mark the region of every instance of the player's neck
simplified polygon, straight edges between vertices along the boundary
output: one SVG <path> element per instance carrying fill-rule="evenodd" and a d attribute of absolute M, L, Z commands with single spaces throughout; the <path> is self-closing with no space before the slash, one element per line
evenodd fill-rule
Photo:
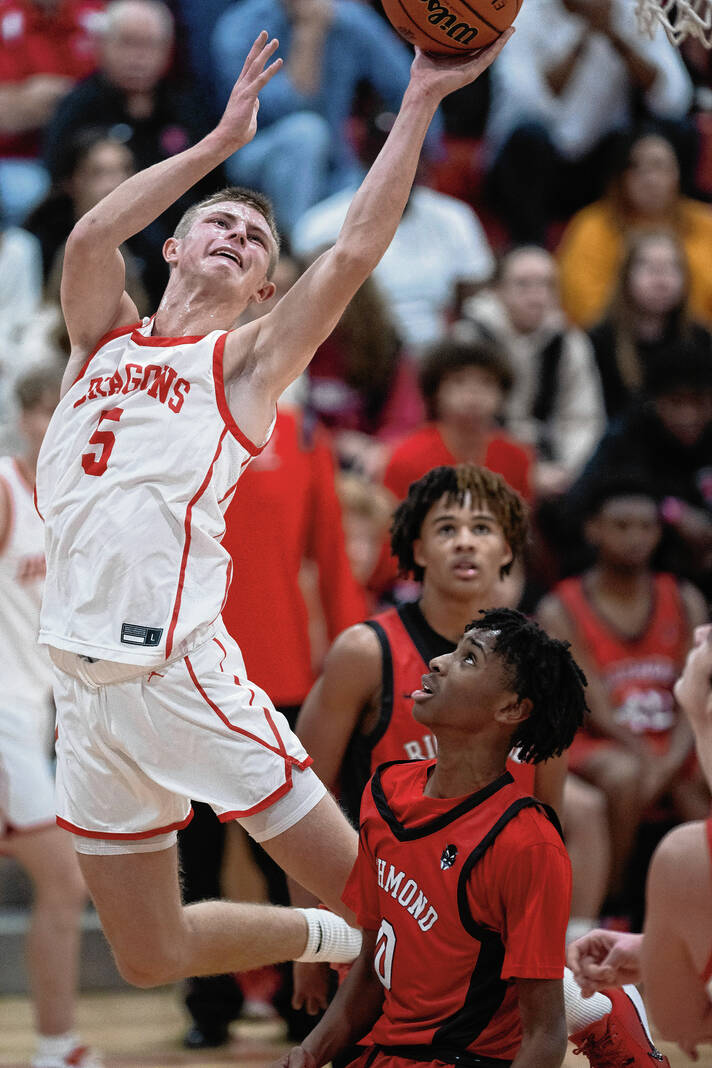
<path fill-rule="evenodd" d="M 222 299 L 207 287 L 191 285 L 182 281 L 176 276 L 171 276 L 156 314 L 152 331 L 156 336 L 171 337 L 202 336 L 216 329 L 227 330 L 232 329 L 245 307 L 237 304 L 234 293 Z"/>
<path fill-rule="evenodd" d="M 509 746 L 506 740 L 486 738 L 480 736 L 464 738 L 462 733 L 439 729 L 436 733 L 437 743 L 437 762 L 429 778 L 424 791 L 427 796 L 434 798 L 452 798 L 470 795 L 486 787 L 504 773 Z"/>
<path fill-rule="evenodd" d="M 472 463 L 483 463 L 491 436 L 491 429 L 482 425 L 472 426 L 455 426 L 438 421 L 437 425 L 442 438 L 450 453 L 459 461 L 466 461 Z"/>
<path fill-rule="evenodd" d="M 441 636 L 456 644 L 460 639 L 465 629 L 478 615 L 483 608 L 492 608 L 495 602 L 492 597 L 480 596 L 462 600 L 448 599 L 429 587 L 426 579 L 423 586 L 423 590 L 419 603 L 421 611 L 428 625 Z"/>
<path fill-rule="evenodd" d="M 597 598 L 609 602 L 629 603 L 632 601 L 649 600 L 652 571 L 647 567 L 632 569 L 620 568 L 604 563 L 598 563 L 588 573 L 589 588 Z"/>

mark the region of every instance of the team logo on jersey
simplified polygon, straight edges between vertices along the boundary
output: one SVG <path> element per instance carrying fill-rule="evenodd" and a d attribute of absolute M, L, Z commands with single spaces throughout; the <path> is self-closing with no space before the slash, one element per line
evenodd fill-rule
<path fill-rule="evenodd" d="M 443 871 L 451 868 L 454 864 L 458 854 L 458 850 L 456 846 L 452 844 L 446 846 L 441 855 L 440 862 L 440 866 Z"/>

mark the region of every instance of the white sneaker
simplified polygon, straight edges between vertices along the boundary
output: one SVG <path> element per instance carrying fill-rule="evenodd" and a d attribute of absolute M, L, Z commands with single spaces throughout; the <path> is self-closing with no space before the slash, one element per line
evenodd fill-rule
<path fill-rule="evenodd" d="M 79 1045 L 63 1057 L 39 1056 L 32 1060 L 32 1068 L 104 1068 L 104 1062 L 98 1053 L 86 1045 Z"/>

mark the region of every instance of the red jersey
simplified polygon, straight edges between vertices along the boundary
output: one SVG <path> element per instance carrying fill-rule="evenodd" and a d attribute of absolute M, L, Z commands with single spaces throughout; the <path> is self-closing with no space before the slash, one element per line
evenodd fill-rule
<path fill-rule="evenodd" d="M 595 664 L 603 681 L 617 720 L 637 733 L 658 734 L 669 731 L 677 719 L 673 687 L 684 663 L 690 640 L 690 626 L 677 578 L 669 574 L 659 573 L 652 577 L 653 591 L 653 604 L 650 616 L 642 632 L 633 638 L 622 635 L 611 623 L 600 616 L 588 596 L 586 576 L 567 579 L 557 585 L 554 592 L 567 610 Z"/>
<path fill-rule="evenodd" d="M 34 75 L 61 75 L 77 80 L 90 74 L 96 67 L 96 41 L 97 17 L 105 6 L 104 0 L 61 0 L 54 6 L 45 10 L 42 5 L 28 0 L 0 0 L 0 84 L 17 84 Z M 0 135 L 0 156 L 37 155 L 36 133 Z"/>
<path fill-rule="evenodd" d="M 234 560 L 233 579 L 222 614 L 225 625 L 240 646 L 250 678 L 268 692 L 277 706 L 300 705 L 314 681 L 307 610 L 299 582 L 299 573 L 305 556 L 318 563 L 319 590 L 329 641 L 342 630 L 364 619 L 366 612 L 365 595 L 352 574 L 345 547 L 340 505 L 335 488 L 334 466 L 328 434 L 322 429 L 306 430 L 300 413 L 280 408 L 270 442 L 241 476 L 238 500 L 226 511 L 223 544 Z"/>
<path fill-rule="evenodd" d="M 562 979 L 565 960 L 564 946 L 571 891 L 571 865 L 553 811 L 523 795 L 507 772 L 474 795 L 434 800 L 423 792 L 434 761 L 392 763 L 378 769 L 363 796 L 358 857 L 342 897 L 365 929 L 378 932 L 373 966 L 385 988 L 383 1010 L 362 1045 L 397 1048 L 407 1058 L 407 1047 L 431 1047 L 433 1060 L 453 1060 L 458 1051 L 511 1061 L 522 1043 L 515 979 Z"/>
<path fill-rule="evenodd" d="M 502 475 L 511 487 L 517 491 L 527 500 L 532 499 L 532 455 L 528 448 L 501 432 L 491 436 L 483 459 L 479 457 L 455 457 L 448 448 L 436 424 L 430 423 L 406 437 L 393 451 L 384 475 L 384 484 L 400 501 L 406 497 L 410 485 L 436 466 L 445 465 L 451 466 L 466 461 L 481 463 L 486 468 Z"/>
<path fill-rule="evenodd" d="M 351 739 L 342 763 L 340 800 L 353 823 L 357 823 L 363 791 L 368 780 L 380 764 L 391 761 L 433 758 L 436 754 L 436 739 L 413 715 L 412 691 L 420 687 L 422 676 L 433 658 L 454 651 L 455 645 L 430 627 L 417 602 L 388 609 L 366 622 L 378 638 L 381 649 L 382 665 L 381 698 L 378 719 L 370 734 L 356 732 Z M 533 764 L 524 764 L 510 758 L 508 768 L 524 793 L 533 793 L 535 769 Z"/>

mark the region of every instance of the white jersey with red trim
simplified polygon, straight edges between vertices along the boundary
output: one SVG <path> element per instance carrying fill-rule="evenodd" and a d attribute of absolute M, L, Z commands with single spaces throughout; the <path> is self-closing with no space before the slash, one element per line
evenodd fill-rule
<path fill-rule="evenodd" d="M 0 493 L 4 493 L 9 512 L 7 533 L 0 548 L 0 644 L 2 648 L 2 691 L 0 695 L 0 707 L 8 709 L 12 714 L 21 713 L 29 706 L 47 706 L 51 685 L 51 668 L 46 652 L 38 647 L 39 613 L 45 574 L 44 531 L 33 502 L 33 488 L 27 481 L 15 459 L 6 455 L 0 459 Z"/>
<path fill-rule="evenodd" d="M 152 667 L 186 653 L 213 634 L 231 578 L 231 560 L 220 542 L 225 530 L 223 517 L 244 467 L 265 445 L 255 446 L 242 434 L 231 415 L 225 398 L 222 365 L 226 333 L 218 330 L 201 337 L 168 338 L 151 336 L 152 320 L 116 331 L 104 337 L 55 411 L 42 446 L 37 471 L 37 507 L 44 520 L 47 576 L 41 615 L 40 642 L 89 657 Z"/>

